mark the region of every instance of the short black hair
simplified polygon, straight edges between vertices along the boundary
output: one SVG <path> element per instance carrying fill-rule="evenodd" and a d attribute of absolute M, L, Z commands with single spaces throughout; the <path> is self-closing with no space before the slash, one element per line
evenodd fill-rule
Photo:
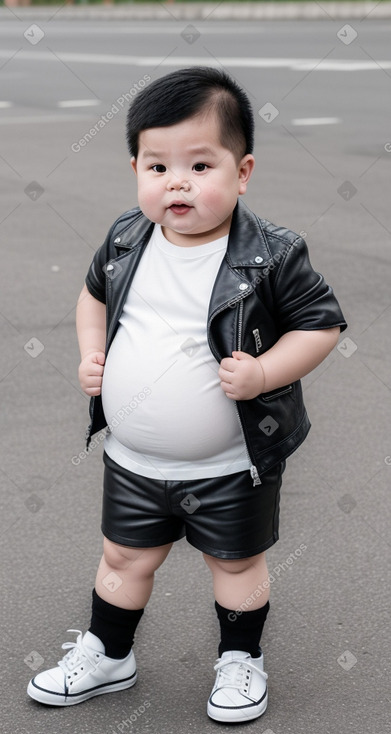
<path fill-rule="evenodd" d="M 247 153 L 252 153 L 254 141 L 254 119 L 250 102 L 246 94 L 236 82 L 225 72 L 217 68 L 205 67 L 191 67 L 172 72 L 154 81 L 137 95 L 130 106 L 127 117 L 126 136 L 130 154 L 137 159 L 139 150 L 139 134 L 146 129 L 173 125 L 201 113 L 215 112 L 220 128 L 220 141 L 223 146 L 231 151 L 238 161 Z"/>

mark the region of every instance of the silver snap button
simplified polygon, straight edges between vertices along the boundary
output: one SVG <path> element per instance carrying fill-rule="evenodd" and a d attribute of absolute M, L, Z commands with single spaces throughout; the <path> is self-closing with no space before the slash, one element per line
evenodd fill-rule
<path fill-rule="evenodd" d="M 249 287 L 248 284 L 244 283 L 242 283 L 239 285 L 239 289 L 243 291 L 244 290 L 245 290 Z"/>
<path fill-rule="evenodd" d="M 108 264 L 106 268 L 107 273 L 108 272 L 114 270 L 114 266 L 112 264 Z"/>
<path fill-rule="evenodd" d="M 121 237 L 116 237 L 114 241 L 115 244 L 117 244 L 121 242 Z"/>
<path fill-rule="evenodd" d="M 256 256 L 255 258 L 255 262 L 257 263 L 261 263 L 263 262 L 263 258 L 260 256 Z"/>

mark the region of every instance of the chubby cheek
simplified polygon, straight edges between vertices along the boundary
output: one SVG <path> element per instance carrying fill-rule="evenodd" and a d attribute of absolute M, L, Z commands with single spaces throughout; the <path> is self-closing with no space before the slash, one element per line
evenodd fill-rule
<path fill-rule="evenodd" d="M 207 193 L 203 195 L 202 202 L 205 207 L 205 212 L 209 217 L 214 216 L 220 220 L 221 218 L 229 215 L 232 211 L 236 203 L 236 196 L 230 196 L 226 189 L 222 186 L 217 186 L 209 189 Z"/>
<path fill-rule="evenodd" d="M 138 199 L 139 205 L 143 212 L 148 216 L 148 213 L 156 211 L 156 209 L 161 209 L 161 195 L 156 189 L 153 185 L 139 182 L 138 187 Z"/>

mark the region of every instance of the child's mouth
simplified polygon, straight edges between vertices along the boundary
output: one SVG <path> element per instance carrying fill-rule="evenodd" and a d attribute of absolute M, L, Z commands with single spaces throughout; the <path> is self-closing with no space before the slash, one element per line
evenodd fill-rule
<path fill-rule="evenodd" d="M 192 207 L 186 204 L 172 204 L 169 208 L 173 213 L 178 214 L 184 214 L 188 212 Z"/>

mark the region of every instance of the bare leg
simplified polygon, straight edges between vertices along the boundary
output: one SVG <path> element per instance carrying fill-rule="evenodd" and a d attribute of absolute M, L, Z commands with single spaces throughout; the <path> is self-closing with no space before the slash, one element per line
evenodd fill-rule
<path fill-rule="evenodd" d="M 171 549 L 173 543 L 153 548 L 136 548 L 120 545 L 104 538 L 104 552 L 98 568 L 95 586 L 98 597 L 111 604 L 124 609 L 141 609 L 145 607 L 151 595 L 154 581 L 154 573 L 163 562 Z"/>
<path fill-rule="evenodd" d="M 215 598 L 218 603 L 227 609 L 234 610 L 242 608 L 241 605 L 246 605 L 245 611 L 252 611 L 265 605 L 269 599 L 269 591 L 268 572 L 266 560 L 266 552 L 245 559 L 233 560 L 220 559 L 204 554 L 204 559 L 212 573 Z"/>

